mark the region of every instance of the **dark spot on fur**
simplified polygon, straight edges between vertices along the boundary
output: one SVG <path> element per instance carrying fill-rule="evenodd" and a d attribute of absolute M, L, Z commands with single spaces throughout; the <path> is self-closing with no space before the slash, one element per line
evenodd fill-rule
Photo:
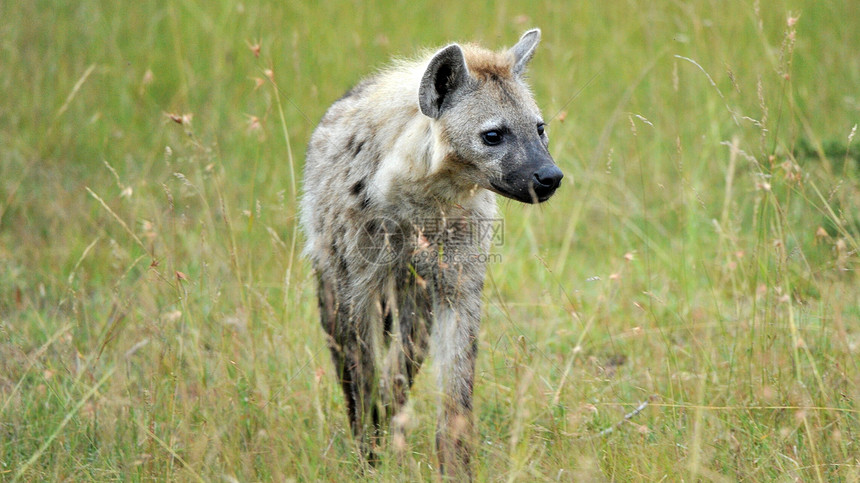
<path fill-rule="evenodd" d="M 467 387 L 464 387 L 461 397 L 462 400 L 461 403 L 463 407 L 466 411 L 471 412 L 473 408 L 472 407 L 472 401 L 473 385 L 471 380 L 467 382 Z"/>
<path fill-rule="evenodd" d="M 351 191 L 353 195 L 357 196 L 361 194 L 365 187 L 365 179 L 363 178 L 352 186 Z"/>
<path fill-rule="evenodd" d="M 363 210 L 368 208 L 370 202 L 369 198 L 365 196 L 365 197 L 362 198 L 361 203 L 361 207 Z"/>
<path fill-rule="evenodd" d="M 380 228 L 379 224 L 377 220 L 370 220 L 364 225 L 364 229 L 366 233 L 370 234 L 374 234 L 379 233 Z"/>
<path fill-rule="evenodd" d="M 338 267 L 341 272 L 340 277 L 345 278 L 349 276 L 349 267 L 344 257 L 338 257 L 338 263 L 339 261 Z"/>
<path fill-rule="evenodd" d="M 346 146 L 346 152 L 353 157 L 357 157 L 361 152 L 366 142 L 362 140 L 361 141 L 357 140 L 355 135 L 352 135 L 348 140 Z"/>

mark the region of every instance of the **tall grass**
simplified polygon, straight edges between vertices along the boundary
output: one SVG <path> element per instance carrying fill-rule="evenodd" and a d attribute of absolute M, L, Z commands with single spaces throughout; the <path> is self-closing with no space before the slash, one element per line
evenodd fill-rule
<path fill-rule="evenodd" d="M 299 253 L 296 213 L 304 143 L 326 107 L 354 82 L 396 57 L 454 40 L 509 46 L 530 26 L 543 28 L 543 41 L 530 69 L 531 84 L 548 119 L 552 151 L 567 178 L 551 203 L 533 207 L 500 200 L 506 235 L 487 276 L 476 388 L 479 480 L 668 480 L 769 480 L 854 481 L 859 479 L 860 284 L 856 276 L 860 230 L 860 149 L 854 136 L 860 115 L 860 37 L 852 21 L 860 12 L 852 2 L 593 2 L 563 3 L 489 2 L 472 5 L 323 3 L 256 4 L 233 2 L 0 2 L 0 449 L 0 480 L 425 480 L 434 478 L 435 389 L 425 367 L 403 421 L 408 437 L 389 442 L 374 473 L 362 473 L 318 322 L 312 273 Z"/>

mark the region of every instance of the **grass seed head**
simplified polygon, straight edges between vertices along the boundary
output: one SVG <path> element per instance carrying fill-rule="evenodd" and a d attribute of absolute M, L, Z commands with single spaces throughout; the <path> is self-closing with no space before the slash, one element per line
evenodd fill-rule
<path fill-rule="evenodd" d="M 170 113 L 165 113 L 166 118 L 173 122 L 177 124 L 184 125 L 190 125 L 193 118 L 193 114 L 191 113 L 180 114 Z"/>
<path fill-rule="evenodd" d="M 259 41 L 254 41 L 252 44 L 250 41 L 246 41 L 246 43 L 249 49 L 257 59 L 258 58 L 260 57 L 261 50 L 261 46 Z"/>

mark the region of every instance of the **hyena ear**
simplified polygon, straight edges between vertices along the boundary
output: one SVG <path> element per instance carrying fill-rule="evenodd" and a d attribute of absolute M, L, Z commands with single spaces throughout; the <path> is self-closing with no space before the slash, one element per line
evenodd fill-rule
<path fill-rule="evenodd" d="M 456 44 L 452 44 L 437 52 L 430 61 L 421 81 L 419 92 L 419 103 L 422 114 L 437 120 L 446 109 L 450 107 L 456 90 L 466 85 L 469 79 L 469 75 L 463 52 L 460 46 Z"/>
<path fill-rule="evenodd" d="M 540 41 L 541 33 L 540 29 L 535 28 L 524 33 L 517 44 L 512 47 L 509 51 L 514 60 L 513 74 L 520 75 L 524 73 L 527 65 L 533 56 L 536 48 Z"/>

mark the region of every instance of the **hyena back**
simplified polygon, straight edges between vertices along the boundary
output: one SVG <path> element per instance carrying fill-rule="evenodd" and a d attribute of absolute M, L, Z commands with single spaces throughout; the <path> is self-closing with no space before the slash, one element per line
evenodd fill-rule
<path fill-rule="evenodd" d="M 390 420 L 405 404 L 408 391 L 431 347 L 440 395 L 436 440 L 440 467 L 448 475 L 470 476 L 473 386 L 486 257 L 491 240 L 489 225 L 496 218 L 495 193 L 525 203 L 540 203 L 552 197 L 563 175 L 549 155 L 543 119 L 522 76 L 541 37 L 538 29 L 527 31 L 513 48 L 495 53 L 473 45 L 450 45 L 419 61 L 400 63 L 358 84 L 330 107 L 313 134 L 307 152 L 300 221 L 307 237 L 306 251 L 317 274 L 320 316 L 346 402 L 351 427 L 365 457 L 374 462 L 374 449 Z"/>

